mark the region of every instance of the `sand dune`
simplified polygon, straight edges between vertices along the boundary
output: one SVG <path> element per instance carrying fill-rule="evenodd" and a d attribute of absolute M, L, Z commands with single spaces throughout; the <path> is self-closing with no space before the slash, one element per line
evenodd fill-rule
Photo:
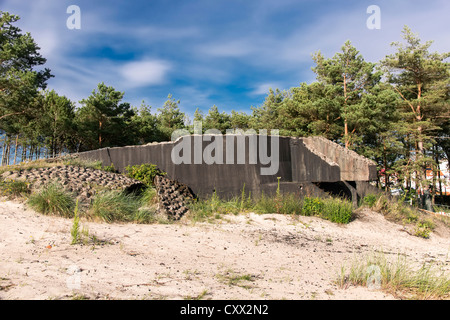
<path fill-rule="evenodd" d="M 437 230 L 428 240 L 413 236 L 403 230 L 402 226 L 386 221 L 382 215 L 365 209 L 354 222 L 343 226 L 313 217 L 294 217 L 274 214 L 258 215 L 252 213 L 226 216 L 212 223 L 194 223 L 186 220 L 171 224 L 138 225 L 134 224 L 111 224 L 87 221 L 81 222 L 90 237 L 95 236 L 96 243 L 70 245 L 72 220 L 38 214 L 19 202 L 3 201 L 0 205 L 0 299 L 70 299 L 81 296 L 92 299 L 183 299 L 187 298 L 222 299 L 396 299 L 392 296 L 374 288 L 358 287 L 338 288 L 334 282 L 343 264 L 349 265 L 353 258 L 361 258 L 377 250 L 383 251 L 388 258 L 395 258 L 400 254 L 417 264 L 432 261 L 446 270 L 450 269 L 450 245 L 448 229 Z"/>

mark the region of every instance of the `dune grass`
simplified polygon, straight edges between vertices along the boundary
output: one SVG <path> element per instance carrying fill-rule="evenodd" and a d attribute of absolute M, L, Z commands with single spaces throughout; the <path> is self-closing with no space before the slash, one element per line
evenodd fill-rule
<path fill-rule="evenodd" d="M 56 183 L 52 183 L 43 187 L 42 189 L 37 192 L 31 194 L 28 199 L 27 202 L 30 207 L 39 212 L 46 215 L 50 214 L 64 216 L 62 217 L 72 218 L 74 213 L 75 203 L 74 196 L 66 191 L 64 190 L 62 186 Z"/>
<path fill-rule="evenodd" d="M 350 201 L 338 198 L 330 198 L 324 199 L 313 197 L 306 197 L 302 198 L 294 194 L 282 194 L 278 192 L 275 196 L 269 196 L 262 194 L 258 197 L 253 199 L 242 192 L 241 197 L 235 197 L 228 200 L 219 198 L 215 192 L 211 197 L 205 199 L 193 201 L 189 206 L 191 213 L 191 218 L 195 221 L 202 221 L 220 218 L 224 214 L 236 214 L 244 212 L 254 212 L 260 214 L 269 214 L 273 213 L 297 215 L 314 216 L 329 220 L 336 223 L 345 224 L 350 222 L 353 217 L 353 209 Z"/>
<path fill-rule="evenodd" d="M 422 213 L 416 208 L 403 203 L 402 199 L 392 199 L 382 194 L 376 195 L 370 194 L 362 199 L 362 205 L 366 206 L 375 211 L 382 213 L 387 220 L 404 225 L 408 225 L 413 226 L 413 231 L 414 235 L 427 239 L 436 226 L 436 221 L 438 218 Z M 450 220 L 447 216 L 440 219 L 445 223 Z"/>
<path fill-rule="evenodd" d="M 450 278 L 448 272 L 441 270 L 438 266 L 431 263 L 427 263 L 420 266 L 415 266 L 402 255 L 398 255 L 396 259 L 389 260 L 384 253 L 378 252 L 359 259 L 354 259 L 349 266 L 342 266 L 336 278 L 336 282 L 340 288 L 346 288 L 351 285 L 356 286 L 365 286 L 372 290 L 381 290 L 401 299 L 422 299 L 426 300 L 431 299 L 446 299 L 450 298 Z"/>
<path fill-rule="evenodd" d="M 94 198 L 91 206 L 87 214 L 90 217 L 97 217 L 108 223 L 117 222 L 152 223 L 155 219 L 155 211 L 142 205 L 142 197 L 132 193 L 128 194 L 123 192 L 115 191 L 104 191 L 104 192 L 97 194 Z"/>

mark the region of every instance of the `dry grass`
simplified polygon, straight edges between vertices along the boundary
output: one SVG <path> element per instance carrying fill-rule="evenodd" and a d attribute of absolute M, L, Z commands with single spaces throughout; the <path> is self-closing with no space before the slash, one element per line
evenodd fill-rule
<path fill-rule="evenodd" d="M 450 278 L 448 272 L 443 271 L 437 266 L 430 263 L 414 267 L 404 256 L 398 255 L 396 260 L 389 260 L 384 253 L 376 253 L 361 259 L 354 259 L 349 266 L 342 266 L 336 281 L 340 288 L 345 288 L 350 285 L 359 286 L 364 286 L 376 290 L 380 289 L 401 299 L 417 299 L 421 300 L 442 299 L 446 299 L 450 298 Z"/>
<path fill-rule="evenodd" d="M 405 204 L 400 200 L 396 201 L 389 198 L 384 195 L 369 195 L 364 199 L 363 204 L 375 211 L 382 213 L 386 219 L 392 222 L 407 226 L 411 226 L 413 230 L 412 233 L 416 236 L 421 237 L 426 239 L 430 237 L 431 232 L 435 230 L 437 225 L 442 225 L 446 227 L 450 226 L 450 218 L 445 216 L 436 216 L 427 214 L 420 211 L 414 207 Z"/>

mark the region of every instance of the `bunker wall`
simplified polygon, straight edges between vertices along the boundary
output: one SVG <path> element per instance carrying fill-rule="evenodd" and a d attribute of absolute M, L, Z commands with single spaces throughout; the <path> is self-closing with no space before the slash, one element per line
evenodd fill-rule
<path fill-rule="evenodd" d="M 191 143 L 190 149 L 185 148 L 179 156 L 190 150 L 191 158 L 184 163 L 174 164 L 172 157 L 172 150 L 181 143 L 186 143 L 188 137 L 192 143 L 194 136 L 183 137 L 174 142 L 155 143 L 139 146 L 134 146 L 107 148 L 79 153 L 81 159 L 101 160 L 104 166 L 113 164 L 119 172 L 124 172 L 126 166 L 150 163 L 157 165 L 160 170 L 167 172 L 168 176 L 172 179 L 189 186 L 194 193 L 199 196 L 207 196 L 215 192 L 219 195 L 227 198 L 240 195 L 244 186 L 247 194 L 257 195 L 262 193 L 271 194 L 277 190 L 279 176 L 281 191 L 319 193 L 319 188 L 314 187 L 313 183 L 324 182 L 338 182 L 345 178 L 357 178 L 366 181 L 370 178 L 369 162 L 357 157 L 349 157 L 349 163 L 346 162 L 346 154 L 337 148 L 329 145 L 327 141 L 315 140 L 308 141 L 304 138 L 278 137 L 278 169 L 274 174 L 268 175 L 261 174 L 261 169 L 270 167 L 272 164 L 262 161 L 259 155 L 261 151 L 259 143 L 257 148 L 253 149 L 258 155 L 256 163 L 251 161 L 252 157 L 249 153 L 251 140 L 249 136 L 224 135 L 217 138 L 222 140 L 215 141 L 216 137 L 212 137 L 207 141 L 201 140 L 201 150 L 204 154 L 210 144 L 217 141 L 219 147 L 209 156 L 216 157 L 222 156 L 222 162 L 211 164 L 205 163 L 205 159 L 201 159 L 201 163 L 197 164 L 194 158 L 195 148 L 199 148 L 199 144 Z M 272 155 L 271 144 L 273 137 L 257 135 L 258 139 L 266 139 L 267 151 L 266 157 Z M 238 144 L 236 139 L 245 139 L 245 144 Z M 350 173 L 359 170 L 363 173 Z M 347 171 L 342 174 L 342 167 Z M 333 154 L 334 150 L 338 150 L 337 154 Z M 320 147 L 321 143 L 326 146 Z"/>

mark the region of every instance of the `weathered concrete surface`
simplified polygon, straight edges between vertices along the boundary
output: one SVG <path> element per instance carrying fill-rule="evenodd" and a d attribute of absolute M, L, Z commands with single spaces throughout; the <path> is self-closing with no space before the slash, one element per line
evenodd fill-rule
<path fill-rule="evenodd" d="M 31 191 L 36 191 L 43 187 L 55 182 L 59 184 L 66 191 L 74 194 L 83 206 L 88 206 L 91 202 L 92 198 L 100 191 L 107 190 L 113 190 L 129 192 L 137 190 L 143 187 L 142 182 L 127 177 L 123 175 L 96 169 L 73 166 L 57 166 L 53 167 L 36 168 L 23 170 L 5 171 L 0 177 L 1 179 L 25 181 L 29 183 Z"/>
<path fill-rule="evenodd" d="M 270 167 L 261 163 L 260 159 L 255 163 L 251 163 L 249 152 L 250 136 L 227 135 L 218 137 L 223 140 L 221 151 L 225 160 L 227 156 L 227 143 L 235 142 L 239 139 L 245 138 L 245 144 L 233 143 L 234 149 L 228 147 L 228 152 L 233 152 L 232 163 L 215 164 L 208 164 L 203 161 L 199 164 L 194 164 L 194 155 L 189 163 L 174 164 L 172 160 L 172 149 L 188 138 L 193 140 L 193 136 L 183 137 L 173 142 L 156 143 L 139 146 L 133 146 L 101 149 L 80 153 L 79 158 L 101 160 L 105 166 L 113 164 L 122 173 L 126 166 L 147 163 L 155 164 L 172 179 L 189 186 L 194 193 L 200 197 L 210 195 L 215 191 L 219 195 L 225 197 L 232 197 L 240 194 L 245 184 L 245 191 L 256 195 L 261 193 L 270 194 L 275 193 L 280 177 L 280 188 L 282 192 L 294 192 L 300 195 L 319 195 L 322 189 L 317 186 L 324 183 L 332 184 L 346 194 L 362 196 L 361 192 L 355 191 L 366 182 L 376 179 L 376 167 L 375 163 L 326 139 L 319 137 L 300 138 L 286 137 L 277 137 L 279 143 L 278 156 L 278 169 L 274 175 L 261 175 L 261 168 Z M 212 136 L 209 141 L 201 141 L 201 152 L 214 142 L 217 137 Z M 261 139 L 267 139 L 268 155 L 271 151 L 270 144 L 274 138 L 270 136 L 257 136 Z M 245 161 L 238 157 L 238 152 L 245 153 Z M 191 150 L 192 156 L 196 147 L 192 143 Z M 245 146 L 245 151 L 236 148 Z M 351 181 L 347 184 L 338 182 Z M 259 146 L 255 152 L 260 152 Z"/>
<path fill-rule="evenodd" d="M 375 180 L 377 172 L 375 163 L 351 150 L 345 148 L 323 137 L 309 137 L 302 139 L 306 146 L 310 147 L 312 152 L 324 155 L 328 160 L 337 164 L 340 169 L 340 181 L 368 181 Z"/>
<path fill-rule="evenodd" d="M 189 209 L 186 205 L 186 202 L 193 199 L 194 196 L 191 192 L 188 187 L 177 182 L 169 179 L 163 175 L 159 175 L 155 177 L 154 182 L 159 202 L 159 206 L 158 208 L 159 212 L 165 213 L 169 218 L 176 220 L 180 219 Z"/>

